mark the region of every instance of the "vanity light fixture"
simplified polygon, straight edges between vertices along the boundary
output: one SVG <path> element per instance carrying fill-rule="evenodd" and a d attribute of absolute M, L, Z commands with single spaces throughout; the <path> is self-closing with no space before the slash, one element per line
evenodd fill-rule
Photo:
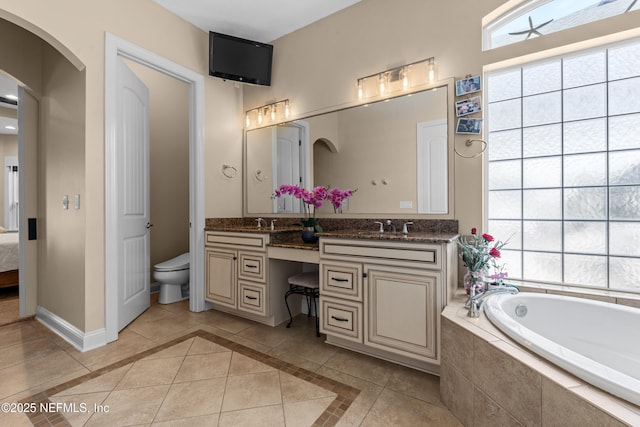
<path fill-rule="evenodd" d="M 357 79 L 357 97 L 359 101 L 373 97 L 384 97 L 399 92 L 409 92 L 421 86 L 433 83 L 436 79 L 436 65 L 434 56 L 426 59 L 397 67 Z"/>
<path fill-rule="evenodd" d="M 245 111 L 245 120 L 246 128 L 251 128 L 255 123 L 258 127 L 264 124 L 273 124 L 278 123 L 289 118 L 290 114 L 290 102 L 287 98 L 286 100 L 279 101 L 249 110 Z"/>

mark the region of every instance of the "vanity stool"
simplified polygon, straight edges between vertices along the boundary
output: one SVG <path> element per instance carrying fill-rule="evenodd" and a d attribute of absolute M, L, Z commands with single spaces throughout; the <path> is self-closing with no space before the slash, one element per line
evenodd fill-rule
<path fill-rule="evenodd" d="M 308 310 L 308 316 L 310 316 L 311 310 L 311 302 L 312 300 L 316 316 L 316 336 L 320 338 L 319 325 L 319 314 L 317 310 L 317 300 L 319 297 L 319 274 L 318 270 L 313 272 L 305 272 L 297 274 L 288 278 L 288 281 L 290 288 L 285 294 L 285 303 L 291 319 L 285 327 L 289 328 L 293 320 L 287 299 L 291 294 L 296 294 L 305 296 L 307 300 Z"/>

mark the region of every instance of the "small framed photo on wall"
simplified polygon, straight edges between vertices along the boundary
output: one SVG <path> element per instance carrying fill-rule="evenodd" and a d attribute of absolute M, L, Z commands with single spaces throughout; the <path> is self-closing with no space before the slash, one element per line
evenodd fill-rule
<path fill-rule="evenodd" d="M 455 82 L 456 92 L 456 96 L 460 96 L 471 93 L 477 92 L 481 90 L 481 80 L 480 75 L 476 75 L 478 76 L 474 76 L 459 80 Z"/>
<path fill-rule="evenodd" d="M 483 119 L 469 118 L 459 118 L 457 124 L 456 129 L 456 133 L 463 134 L 472 134 L 476 135 L 481 134 L 482 130 L 482 125 Z"/>
<path fill-rule="evenodd" d="M 456 114 L 458 117 L 475 113 L 481 111 L 482 107 L 481 95 L 477 95 L 470 98 L 464 99 L 456 102 Z"/>

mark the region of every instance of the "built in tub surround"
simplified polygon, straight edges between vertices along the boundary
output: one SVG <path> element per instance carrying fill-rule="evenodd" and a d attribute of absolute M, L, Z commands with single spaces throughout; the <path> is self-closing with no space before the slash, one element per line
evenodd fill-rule
<path fill-rule="evenodd" d="M 604 302 L 566 296 L 543 294 L 524 293 L 517 295 L 498 295 L 488 299 L 484 306 L 485 313 L 492 323 L 503 332 L 523 346 L 593 385 L 635 404 L 640 406 L 640 351 L 638 327 L 640 323 L 640 309 Z"/>
<path fill-rule="evenodd" d="M 442 356 L 440 385 L 442 401 L 464 425 L 512 425 L 543 426 L 547 425 L 578 426 L 607 426 L 640 425 L 640 407 L 591 385 L 523 347 L 504 334 L 491 323 L 484 313 L 477 319 L 469 318 L 464 307 L 464 296 L 459 296 L 442 311 Z M 571 313 L 561 313 L 562 321 L 555 322 L 559 329 Z M 580 316 L 578 320 L 587 327 L 588 316 Z M 545 310 L 545 317 L 552 310 Z"/>

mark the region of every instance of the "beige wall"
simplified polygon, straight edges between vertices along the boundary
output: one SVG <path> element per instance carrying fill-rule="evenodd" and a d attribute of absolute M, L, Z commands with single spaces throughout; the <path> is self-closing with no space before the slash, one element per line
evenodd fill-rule
<path fill-rule="evenodd" d="M 150 101 L 150 221 L 153 225 L 151 232 L 151 242 L 150 271 L 152 274 L 154 265 L 189 251 L 189 143 L 188 84 L 131 61 L 125 61 L 127 64 L 149 89 Z"/>
<path fill-rule="evenodd" d="M 78 175 L 83 187 L 83 208 L 80 212 L 85 220 L 63 225 L 64 229 L 83 241 L 77 258 L 80 265 L 73 274 L 82 276 L 79 287 L 68 283 L 58 273 L 50 280 L 61 297 L 70 299 L 68 303 L 57 302 L 46 307 L 81 330 L 92 331 L 104 327 L 104 242 L 104 32 L 108 32 L 204 75 L 208 75 L 208 35 L 162 8 L 151 0 L 114 0 L 107 2 L 88 2 L 84 0 L 62 0 L 55 2 L 44 2 L 37 0 L 0 0 L 0 17 L 27 27 L 70 53 L 72 62 L 81 65 L 86 79 L 84 101 L 82 105 L 84 119 L 82 165 Z M 226 163 L 241 168 L 242 91 L 229 82 L 207 77 L 205 81 L 205 151 L 207 168 L 206 173 L 206 216 L 241 216 L 241 179 L 227 179 L 220 173 L 221 164 Z M 8 45 L 9 39 L 14 47 L 6 47 L 10 57 L 5 58 L 3 53 L 0 68 L 28 84 L 39 94 L 38 77 L 42 71 L 39 41 L 34 37 L 6 29 L 0 34 L 1 46 Z M 56 157 L 75 159 L 77 152 L 66 146 Z M 12 65 L 10 59 L 18 59 L 22 56 L 32 58 L 31 64 Z M 61 193 L 57 192 L 45 196 L 59 207 Z M 56 251 L 58 246 L 47 246 L 46 254 Z M 58 224 L 46 223 L 47 229 L 57 228 Z M 73 191 L 69 182 L 63 191 Z M 68 256 L 76 256 L 76 248 Z"/>
<path fill-rule="evenodd" d="M 79 71 L 52 47 L 44 45 L 42 51 L 42 92 L 40 100 L 40 138 L 38 158 L 40 163 L 38 193 L 38 304 L 81 329 L 85 326 L 84 302 L 86 297 L 85 282 L 85 237 L 86 211 L 84 207 L 85 193 L 85 71 Z M 74 209 L 74 194 L 79 194 L 81 198 L 81 209 Z M 69 209 L 63 209 L 63 195 L 68 195 L 70 202 Z"/>
<path fill-rule="evenodd" d="M 274 64 L 271 88 L 245 88 L 244 106 L 246 110 L 280 99 L 290 99 L 293 119 L 356 103 L 356 79 L 400 65 L 435 56 L 439 79 L 456 78 L 483 73 L 483 66 L 537 52 L 548 56 L 550 49 L 587 39 L 638 27 L 640 11 L 589 25 L 483 53 L 481 48 L 482 18 L 507 1 L 503 0 L 470 1 L 466 0 L 363 0 L 355 5 L 274 41 Z M 482 226 L 483 204 L 483 158 L 463 159 L 456 156 L 454 165 L 455 175 L 454 213 L 462 231 Z M 462 147 L 468 136 L 459 135 L 455 138 L 458 147 Z"/>

